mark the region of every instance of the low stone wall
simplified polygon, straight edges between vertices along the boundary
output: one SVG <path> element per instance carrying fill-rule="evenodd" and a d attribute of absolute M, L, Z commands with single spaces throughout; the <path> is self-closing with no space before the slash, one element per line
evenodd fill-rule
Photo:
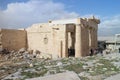
<path fill-rule="evenodd" d="M 1 29 L 0 32 L 0 46 L 2 49 L 6 49 L 11 51 L 12 50 L 18 50 L 22 48 L 27 48 L 27 35 L 25 30 L 20 30 L 6 29 Z"/>

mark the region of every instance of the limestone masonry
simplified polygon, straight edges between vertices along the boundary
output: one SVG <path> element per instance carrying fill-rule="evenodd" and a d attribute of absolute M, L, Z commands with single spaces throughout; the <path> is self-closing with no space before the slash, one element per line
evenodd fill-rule
<path fill-rule="evenodd" d="M 27 35 L 26 37 L 27 34 L 25 30 L 20 30 L 6 29 L 0 29 L 0 48 L 5 49 L 7 49 L 11 51 L 14 50 L 18 50 L 22 48 L 26 48 L 27 46 L 26 42 L 27 44 Z"/>
<path fill-rule="evenodd" d="M 50 21 L 47 23 L 34 24 L 30 27 L 24 30 L 20 30 L 2 29 L 0 31 L 0 47 L 3 49 L 14 50 L 18 50 L 21 48 L 26 48 L 26 49 L 35 51 L 37 50 L 41 52 L 43 54 L 50 54 L 52 58 L 58 58 L 69 57 L 71 54 L 75 56 L 76 57 L 81 57 L 89 55 L 90 48 L 91 49 L 96 49 L 97 47 L 97 35 L 98 25 L 100 22 L 100 20 L 93 17 L 91 18 L 80 18 L 64 20 L 60 20 Z"/>

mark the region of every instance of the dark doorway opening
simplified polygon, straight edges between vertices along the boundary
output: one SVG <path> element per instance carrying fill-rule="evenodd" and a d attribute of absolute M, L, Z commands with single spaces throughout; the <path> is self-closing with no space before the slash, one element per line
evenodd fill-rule
<path fill-rule="evenodd" d="M 75 57 L 75 49 L 68 49 L 68 57 Z"/>

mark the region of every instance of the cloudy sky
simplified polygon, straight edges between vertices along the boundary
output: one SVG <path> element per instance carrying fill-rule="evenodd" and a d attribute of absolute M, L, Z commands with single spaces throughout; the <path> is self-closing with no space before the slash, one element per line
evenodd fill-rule
<path fill-rule="evenodd" d="M 115 34 L 120 33 L 120 0 L 0 0 L 0 28 L 16 28 L 14 29 L 21 28 L 25 28 L 35 23 L 47 22 L 48 20 L 65 19 L 81 17 L 88 17 L 92 15 L 94 15 L 101 20 L 101 24 L 99 26 L 99 30 L 98 32 L 99 36 L 112 36 Z"/>

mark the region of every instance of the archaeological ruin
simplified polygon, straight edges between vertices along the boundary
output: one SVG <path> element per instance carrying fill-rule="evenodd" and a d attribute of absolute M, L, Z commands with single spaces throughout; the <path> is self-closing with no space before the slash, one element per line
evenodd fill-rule
<path fill-rule="evenodd" d="M 98 25 L 100 22 L 100 20 L 95 18 L 96 17 L 91 17 L 93 18 L 80 18 L 60 20 L 56 20 L 50 21 L 47 23 L 42 23 L 34 24 L 31 26 L 23 30 L 2 29 L 0 29 L 0 46 L 2 49 L 13 50 L 19 50 L 20 48 L 24 48 L 28 50 L 33 50 L 33 51 L 37 50 L 44 54 L 50 54 L 52 58 L 62 58 L 72 56 L 70 55 L 77 57 L 83 57 L 89 55 L 90 48 L 91 49 L 96 49 L 97 47 L 97 35 Z"/>

